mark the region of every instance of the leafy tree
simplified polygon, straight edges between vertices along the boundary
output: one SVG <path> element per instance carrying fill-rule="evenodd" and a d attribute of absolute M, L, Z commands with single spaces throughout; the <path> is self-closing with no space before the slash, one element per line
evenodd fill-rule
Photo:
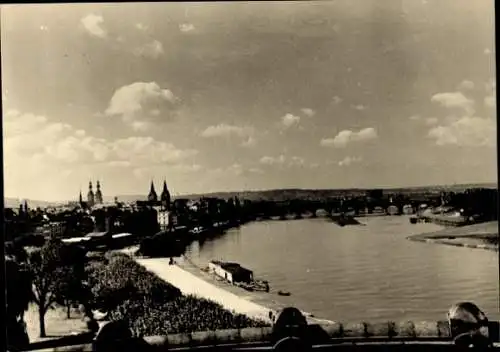
<path fill-rule="evenodd" d="M 67 318 L 70 319 L 70 311 L 72 303 L 87 303 L 87 293 L 83 284 L 83 280 L 85 280 L 85 272 L 86 252 L 82 247 L 76 246 L 63 246 L 60 253 L 61 257 L 60 268 L 62 275 L 66 280 L 60 282 L 55 291 L 56 300 L 59 305 L 66 307 Z"/>
<path fill-rule="evenodd" d="M 45 322 L 45 315 L 49 308 L 52 308 L 60 296 L 61 288 L 71 279 L 72 272 L 65 263 L 67 259 L 64 254 L 64 245 L 57 239 L 49 239 L 41 249 L 33 252 L 29 256 L 28 261 L 29 269 L 31 274 L 33 286 L 33 301 L 37 304 L 39 313 L 40 337 L 46 337 Z"/>

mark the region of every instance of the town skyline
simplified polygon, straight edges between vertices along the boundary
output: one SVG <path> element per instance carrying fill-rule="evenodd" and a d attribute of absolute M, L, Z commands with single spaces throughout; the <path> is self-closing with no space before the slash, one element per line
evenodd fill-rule
<path fill-rule="evenodd" d="M 301 188 L 308 189 L 383 188 L 497 182 L 493 6 L 490 1 L 442 1 L 437 5 L 423 1 L 380 3 L 368 0 L 357 3 L 346 1 L 295 3 L 173 3 L 127 4 L 3 5 L 1 10 L 4 146 L 4 190 L 6 197 L 54 201 L 75 199 L 81 189 L 85 197 L 89 180 L 102 182 L 104 195 L 147 194 L 152 179 L 159 188 L 164 179 L 174 195 L 234 191 Z"/>

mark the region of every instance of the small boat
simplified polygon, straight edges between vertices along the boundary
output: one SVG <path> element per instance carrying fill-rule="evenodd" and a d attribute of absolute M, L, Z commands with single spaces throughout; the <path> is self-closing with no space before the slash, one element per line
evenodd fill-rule
<path fill-rule="evenodd" d="M 292 294 L 289 292 L 283 291 L 279 290 L 281 291 L 278 291 L 278 295 L 283 296 L 289 296 Z"/>

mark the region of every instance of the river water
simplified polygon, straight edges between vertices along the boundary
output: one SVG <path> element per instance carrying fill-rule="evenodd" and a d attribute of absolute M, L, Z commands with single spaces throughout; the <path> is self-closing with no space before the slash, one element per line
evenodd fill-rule
<path fill-rule="evenodd" d="M 254 222 L 232 230 L 220 237 L 200 243 L 194 242 L 185 253 L 198 265 L 207 265 L 212 258 L 237 262 L 253 271 L 255 278 L 269 281 L 273 289 L 292 292 L 290 297 L 274 296 L 271 298 L 283 304 L 294 306 L 321 318 L 338 321 L 443 320 L 449 307 L 456 302 L 470 300 L 479 305 L 491 320 L 499 320 L 499 285 L 498 252 L 408 241 L 406 237 L 410 235 L 438 230 L 442 227 L 432 224 L 410 224 L 407 216 L 397 217 L 372 217 L 359 219 L 364 226 L 349 226 L 341 227 L 324 219 Z"/>

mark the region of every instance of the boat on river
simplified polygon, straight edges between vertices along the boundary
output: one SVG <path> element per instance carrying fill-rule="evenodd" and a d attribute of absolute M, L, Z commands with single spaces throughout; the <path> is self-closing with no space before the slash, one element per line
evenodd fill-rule
<path fill-rule="evenodd" d="M 290 296 L 291 294 L 292 293 L 285 291 L 280 291 L 282 290 L 278 291 L 278 295 L 283 296 Z"/>

